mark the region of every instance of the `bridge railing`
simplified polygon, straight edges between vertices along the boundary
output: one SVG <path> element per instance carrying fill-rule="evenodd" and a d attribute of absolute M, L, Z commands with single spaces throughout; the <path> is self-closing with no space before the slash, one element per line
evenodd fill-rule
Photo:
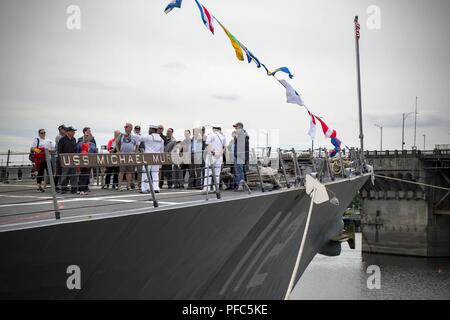
<path fill-rule="evenodd" d="M 390 156 L 394 157 L 403 156 L 431 156 L 446 155 L 450 155 L 450 149 L 436 149 L 432 150 L 386 150 L 380 151 L 376 150 L 372 151 L 365 151 L 365 156 L 368 157 L 374 157 L 372 156 L 378 157 L 376 156 L 383 157 Z"/>

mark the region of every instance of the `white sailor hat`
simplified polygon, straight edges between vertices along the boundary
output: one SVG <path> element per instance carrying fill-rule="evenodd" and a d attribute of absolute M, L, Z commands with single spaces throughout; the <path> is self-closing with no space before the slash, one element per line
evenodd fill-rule
<path fill-rule="evenodd" d="M 150 124 L 149 127 L 149 129 L 158 129 L 158 126 L 156 125 Z"/>
<path fill-rule="evenodd" d="M 213 124 L 210 126 L 214 129 L 217 129 L 221 130 L 221 125 L 217 124 Z"/>

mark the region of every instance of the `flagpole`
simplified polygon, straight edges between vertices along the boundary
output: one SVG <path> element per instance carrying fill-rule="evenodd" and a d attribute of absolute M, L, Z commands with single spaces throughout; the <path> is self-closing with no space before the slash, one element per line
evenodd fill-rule
<path fill-rule="evenodd" d="M 357 76 L 358 93 L 359 111 L 359 129 L 360 133 L 359 134 L 361 154 L 361 160 L 364 160 L 364 142 L 363 144 L 364 136 L 363 132 L 362 113 L 362 108 L 361 87 L 360 64 L 359 42 L 360 32 L 360 26 L 358 22 L 358 16 L 355 16 L 355 21 L 354 19 L 355 27 L 355 42 L 356 54 Z"/>

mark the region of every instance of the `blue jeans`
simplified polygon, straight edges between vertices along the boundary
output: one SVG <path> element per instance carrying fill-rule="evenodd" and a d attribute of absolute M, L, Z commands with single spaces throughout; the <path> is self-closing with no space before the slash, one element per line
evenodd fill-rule
<path fill-rule="evenodd" d="M 91 170 L 90 168 L 81 168 L 80 171 L 80 173 L 78 181 L 78 191 L 86 192 L 89 190 L 88 186 L 89 186 Z"/>
<path fill-rule="evenodd" d="M 234 181 L 235 187 L 238 187 L 240 182 L 240 181 L 244 180 L 244 164 L 235 164 L 234 170 L 235 168 L 234 177 Z"/>

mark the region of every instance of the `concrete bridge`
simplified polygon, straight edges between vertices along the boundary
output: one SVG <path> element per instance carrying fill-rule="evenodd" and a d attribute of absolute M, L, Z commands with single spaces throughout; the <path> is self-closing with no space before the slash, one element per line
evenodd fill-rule
<path fill-rule="evenodd" d="M 393 179 L 404 180 L 446 188 L 450 188 L 450 148 L 442 150 L 437 149 L 430 151 L 408 150 L 402 151 L 374 151 L 366 152 L 366 159 L 374 168 L 376 174 L 395 179 L 376 178 L 374 185 L 370 181 L 361 189 L 362 205 L 363 252 L 408 255 L 430 257 L 450 257 L 450 194 L 448 190 L 433 188 L 401 181 Z"/>

